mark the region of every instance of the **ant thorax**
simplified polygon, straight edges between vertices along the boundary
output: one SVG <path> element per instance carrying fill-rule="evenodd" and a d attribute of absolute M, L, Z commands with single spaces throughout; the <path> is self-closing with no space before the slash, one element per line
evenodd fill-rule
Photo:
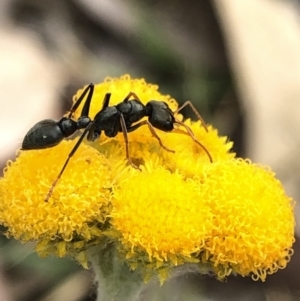
<path fill-rule="evenodd" d="M 117 105 L 116 107 L 121 114 L 123 115 L 125 120 L 126 126 L 129 126 L 136 122 L 141 120 L 143 117 L 148 116 L 148 111 L 147 109 L 141 101 L 134 99 L 126 102 L 122 102 Z"/>

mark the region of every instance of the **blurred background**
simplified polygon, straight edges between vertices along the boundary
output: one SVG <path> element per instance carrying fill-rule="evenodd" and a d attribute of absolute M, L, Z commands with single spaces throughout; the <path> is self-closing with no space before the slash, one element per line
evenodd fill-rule
<path fill-rule="evenodd" d="M 218 128 L 219 132 L 234 141 L 234 150 L 238 155 L 271 166 L 285 186 L 287 193 L 297 200 L 300 195 L 300 0 L 209 0 L 184 2 L 180 1 L 92 0 L 1 0 L 0 6 L 0 165 L 2 170 L 8 159 L 13 159 L 27 130 L 37 121 L 47 118 L 60 118 L 70 107 L 73 94 L 85 84 L 101 82 L 107 76 L 118 77 L 128 72 L 132 77 L 145 78 L 147 82 L 158 84 L 162 93 L 169 94 L 181 103 L 191 99 L 206 121 Z M 7 301 L 91 301 L 96 299 L 92 272 L 82 270 L 73 260 L 52 258 L 40 259 L 32 252 L 33 246 L 5 239 L 2 235 L 0 239 L 0 300 Z M 149 284 L 140 300 L 224 300 L 287 301 L 300 300 L 300 244 L 296 240 L 294 257 L 287 268 L 268 278 L 264 284 L 246 278 L 232 277 L 224 284 L 214 279 L 193 274 L 175 277 L 159 291 L 156 283 Z M 186 299 L 186 292 L 190 292 L 190 299 Z M 296 216 L 300 213 L 297 205 Z M 300 227 L 295 230 L 300 234 Z"/>

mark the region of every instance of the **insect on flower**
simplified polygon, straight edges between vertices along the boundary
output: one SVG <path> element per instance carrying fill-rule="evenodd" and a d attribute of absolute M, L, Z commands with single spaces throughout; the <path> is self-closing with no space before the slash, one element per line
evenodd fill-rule
<path fill-rule="evenodd" d="M 104 98 L 102 107 L 93 120 L 89 116 L 89 112 L 94 90 L 94 84 L 89 84 L 72 107 L 69 114 L 58 121 L 50 119 L 43 120 L 35 124 L 28 132 L 25 136 L 22 145 L 22 150 L 41 149 L 53 147 L 58 144 L 64 139 L 69 137 L 78 130 L 84 129 L 80 137 L 68 156 L 60 172 L 53 183 L 46 197 L 46 201 L 49 199 L 57 183 L 67 166 L 69 161 L 76 151 L 86 136 L 88 141 L 94 141 L 100 137 L 102 130 L 107 137 L 115 137 L 119 132 L 123 133 L 126 149 L 126 156 L 128 161 L 133 168 L 140 169 L 132 162 L 129 153 L 128 133 L 133 131 L 144 125 L 147 125 L 151 133 L 158 141 L 161 147 L 170 152 L 175 152 L 163 145 L 161 140 L 154 128 L 167 132 L 174 130 L 174 125 L 178 125 L 184 127 L 186 131 L 176 128 L 176 132 L 188 135 L 204 150 L 211 163 L 213 158 L 205 147 L 198 141 L 189 127 L 181 121 L 175 118 L 175 114 L 182 110 L 186 106 L 190 106 L 201 122 L 206 131 L 208 131 L 206 125 L 198 112 L 194 107 L 190 101 L 186 102 L 173 113 L 166 102 L 161 101 L 151 100 L 145 106 L 134 92 L 130 92 L 119 105 L 109 106 L 111 93 L 106 93 Z M 86 99 L 82 109 L 80 117 L 76 120 L 72 119 L 73 115 L 85 97 Z M 146 116 L 149 120 L 141 120 Z"/>

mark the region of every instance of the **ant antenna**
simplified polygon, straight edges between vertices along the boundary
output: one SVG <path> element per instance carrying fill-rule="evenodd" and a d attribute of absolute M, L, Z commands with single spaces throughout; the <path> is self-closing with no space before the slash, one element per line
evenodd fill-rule
<path fill-rule="evenodd" d="M 174 113 L 173 111 L 173 114 L 177 114 L 178 113 L 184 108 L 187 106 L 188 106 L 192 109 L 194 113 L 200 121 L 202 125 L 206 131 L 207 133 L 208 131 L 208 129 L 206 124 L 204 120 L 198 111 L 192 103 L 192 102 L 188 100 L 189 101 L 184 102 Z"/>
<path fill-rule="evenodd" d="M 185 128 L 187 132 L 185 132 L 180 129 L 175 129 L 174 132 L 181 133 L 190 136 L 194 142 L 198 144 L 205 152 L 209 158 L 211 164 L 213 161 L 212 157 L 206 147 L 197 140 L 195 136 L 190 127 L 187 126 L 187 125 L 180 121 L 176 119 L 175 118 L 175 122 L 180 125 L 184 127 Z"/>

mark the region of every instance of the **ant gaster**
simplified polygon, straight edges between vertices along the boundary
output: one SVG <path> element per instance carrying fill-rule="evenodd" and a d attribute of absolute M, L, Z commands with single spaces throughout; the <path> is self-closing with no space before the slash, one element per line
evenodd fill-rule
<path fill-rule="evenodd" d="M 114 106 L 109 106 L 111 93 L 106 93 L 104 99 L 102 109 L 98 112 L 93 121 L 89 116 L 90 105 L 94 90 L 94 85 L 91 84 L 86 87 L 81 95 L 74 104 L 67 116 L 58 121 L 50 119 L 43 120 L 34 125 L 28 132 L 24 138 L 22 145 L 22 150 L 41 149 L 53 147 L 58 144 L 64 139 L 74 134 L 78 130 L 85 129 L 69 154 L 68 157 L 61 170 L 48 192 L 45 201 L 48 201 L 58 181 L 61 177 L 70 159 L 74 154 L 86 135 L 88 141 L 93 141 L 99 138 L 103 130 L 107 137 L 115 137 L 119 132 L 123 132 L 126 148 L 126 156 L 129 163 L 135 168 L 139 169 L 132 161 L 129 155 L 128 133 L 134 131 L 143 125 L 147 125 L 151 133 L 158 141 L 161 147 L 170 152 L 175 152 L 163 145 L 162 141 L 156 133 L 155 128 L 167 132 L 174 130 L 174 124 L 180 125 L 186 129 L 186 132 L 176 128 L 176 131 L 190 136 L 206 153 L 211 163 L 212 157 L 206 148 L 198 141 L 189 127 L 182 122 L 176 119 L 174 115 L 188 105 L 190 106 L 202 123 L 206 131 L 208 131 L 206 126 L 200 115 L 189 100 L 185 103 L 173 113 L 165 102 L 152 100 L 145 105 L 140 101 L 138 97 L 134 92 L 130 92 L 123 101 Z M 87 97 L 82 109 L 81 114 L 77 121 L 71 118 L 87 94 Z M 148 116 L 148 120 L 140 120 Z"/>

